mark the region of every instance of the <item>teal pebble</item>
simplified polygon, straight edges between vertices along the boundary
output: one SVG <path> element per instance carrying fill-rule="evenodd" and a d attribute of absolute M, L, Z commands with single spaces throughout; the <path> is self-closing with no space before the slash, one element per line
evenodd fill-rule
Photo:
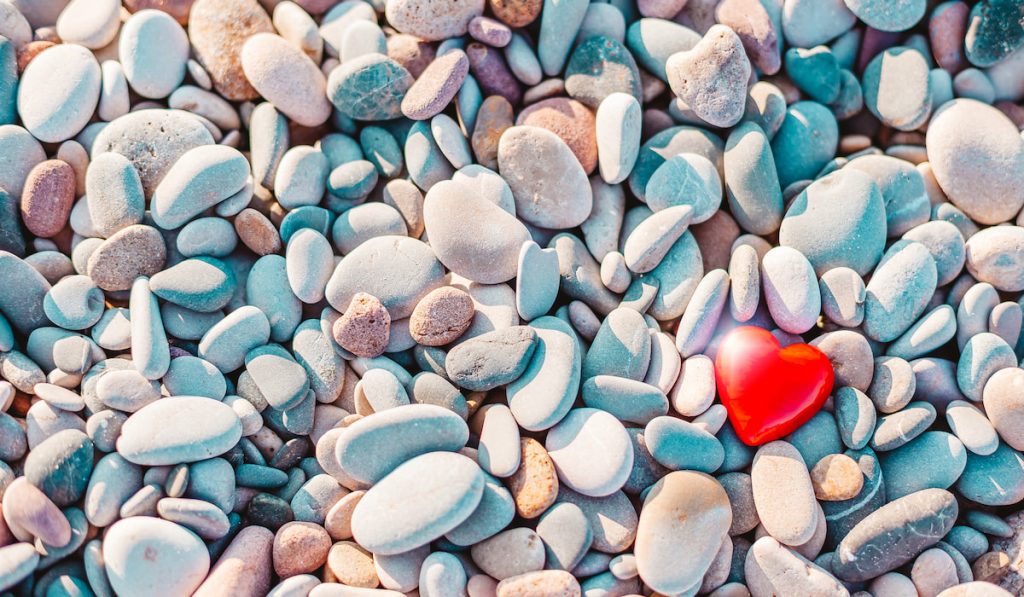
<path fill-rule="evenodd" d="M 546 75 L 555 76 L 562 72 L 564 66 L 587 11 L 589 0 L 545 0 L 541 11 L 540 28 L 537 45 L 538 58 Z"/>
<path fill-rule="evenodd" d="M 716 437 L 694 424 L 672 417 L 662 416 L 654 419 L 645 426 L 644 436 L 647 447 L 654 459 L 667 468 L 674 470 L 694 470 L 707 473 L 713 473 L 721 467 L 725 458 L 724 449 Z"/>
<path fill-rule="evenodd" d="M 256 489 L 275 489 L 284 486 L 288 481 L 288 474 L 284 471 L 279 470 L 268 466 L 253 464 L 242 464 L 235 469 L 235 481 L 238 486 Z"/>
<path fill-rule="evenodd" d="M 417 121 L 412 125 L 406 137 L 404 151 L 406 165 L 412 182 L 425 191 L 429 190 L 433 185 L 443 180 L 450 180 L 455 171 L 444 155 L 433 135 L 429 121 Z"/>
<path fill-rule="evenodd" d="M 889 0 L 846 0 L 846 6 L 861 20 L 873 29 L 888 32 L 897 32 L 909 29 L 919 22 L 924 15 L 928 4 L 926 0 L 905 0 L 896 2 Z"/>
<path fill-rule="evenodd" d="M 980 510 L 970 510 L 965 513 L 965 521 L 972 527 L 988 535 L 1003 538 L 1011 537 L 1014 533 L 1014 529 L 1002 518 L 995 514 Z"/>
<path fill-rule="evenodd" d="M 813 179 L 822 168 L 835 156 L 839 138 L 837 122 L 831 110 L 819 103 L 811 101 L 799 101 L 789 106 L 781 127 L 772 140 L 772 149 L 776 162 L 780 184 L 784 189 L 796 181 Z"/>
<path fill-rule="evenodd" d="M 197 257 L 201 256 L 218 257 L 224 257 L 230 254 L 238 244 L 238 236 L 231 222 L 223 218 L 215 217 L 198 218 L 185 225 L 179 232 L 176 238 L 176 247 L 183 257 Z"/>
<path fill-rule="evenodd" d="M 250 501 L 246 509 L 246 515 L 250 524 L 265 527 L 275 532 L 282 526 L 295 519 L 288 502 L 277 496 L 267 493 L 257 493 Z"/>
<path fill-rule="evenodd" d="M 720 138 L 709 131 L 700 128 L 688 126 L 679 126 L 666 129 L 654 135 L 641 146 L 635 165 L 629 177 L 629 187 L 633 194 L 643 202 L 646 198 L 646 188 L 652 176 L 667 160 L 681 153 L 693 153 L 703 156 L 717 166 L 721 163 L 724 150 L 724 143 Z"/>
<path fill-rule="evenodd" d="M 1024 498 L 1024 455 L 1001 442 L 996 450 L 992 455 L 984 456 L 971 453 L 967 453 L 967 464 L 957 484 L 957 489 L 963 497 L 986 506 L 1001 506 L 1015 504 Z"/>
<path fill-rule="evenodd" d="M 224 318 L 224 314 L 220 311 L 204 313 L 193 311 L 166 301 L 161 307 L 161 314 L 167 333 L 178 339 L 195 341 L 200 340 L 209 329 Z"/>
<path fill-rule="evenodd" d="M 919 401 L 910 403 L 897 412 L 878 418 L 871 444 L 872 449 L 882 452 L 892 450 L 904 445 L 920 435 L 931 426 L 937 416 L 935 407 L 927 402 Z"/>
<path fill-rule="evenodd" d="M 931 207 L 923 176 L 911 163 L 894 157 L 869 155 L 860 157 L 850 161 L 846 168 L 862 171 L 873 179 L 882 195 L 885 206 L 885 215 L 889 237 L 899 236 L 920 224 L 927 222 L 930 215 Z"/>
<path fill-rule="evenodd" d="M 843 445 L 836 420 L 833 415 L 825 411 L 819 411 L 806 423 L 786 437 L 786 441 L 792 444 L 811 467 L 827 455 L 840 453 L 843 449 Z"/>
<path fill-rule="evenodd" d="M 249 272 L 245 288 L 245 295 L 249 304 L 256 307 L 267 316 L 271 329 L 271 338 L 278 342 L 287 342 L 302 319 L 302 303 L 291 291 L 287 276 L 287 266 L 286 259 L 279 255 L 266 255 L 257 260 Z"/>
<path fill-rule="evenodd" d="M 363 154 L 374 166 L 381 175 L 388 178 L 392 178 L 398 175 L 403 169 L 403 157 L 401 148 L 393 135 L 383 128 L 375 126 L 367 126 L 360 133 L 359 141 Z"/>
<path fill-rule="evenodd" d="M 93 282 L 90 277 L 82 275 L 67 276 L 56 283 L 44 297 L 43 308 L 48 318 L 55 324 L 65 329 L 72 330 L 82 330 L 90 327 L 102 317 L 104 309 L 104 294 Z"/>
<path fill-rule="evenodd" d="M 17 118 L 18 72 L 17 54 L 14 42 L 0 35 L 0 125 L 15 123 Z"/>
<path fill-rule="evenodd" d="M 222 373 L 211 363 L 203 359 L 192 356 L 181 356 L 172 360 L 169 368 L 162 381 L 170 395 L 202 396 L 216 400 L 223 400 L 227 390 L 227 383 Z"/>
<path fill-rule="evenodd" d="M 515 517 L 516 512 L 514 499 L 499 479 L 483 472 L 485 482 L 484 489 L 480 503 L 469 518 L 447 533 L 444 538 L 457 546 L 471 546 L 495 535 L 507 527 Z"/>
<path fill-rule="evenodd" d="M 643 98 L 640 74 L 633 56 L 622 43 L 608 37 L 597 35 L 587 39 L 576 47 L 571 56 L 564 74 L 566 94 L 595 110 L 606 97 L 617 92 L 629 94 L 641 102 Z"/>
<path fill-rule="evenodd" d="M 401 116 L 401 102 L 413 82 L 413 77 L 404 67 L 385 55 L 373 53 L 362 55 L 347 61 L 339 67 L 332 70 L 327 82 L 327 96 L 338 111 L 355 120 L 372 121 L 387 120 Z"/>
<path fill-rule="evenodd" d="M 237 282 L 232 269 L 221 260 L 211 257 L 198 257 L 183 261 L 152 276 L 149 282 L 151 291 L 161 299 L 191 310 L 206 313 L 217 311 L 226 306 L 236 292 Z"/>
<path fill-rule="evenodd" d="M 190 480 L 185 495 L 189 498 L 205 500 L 215 505 L 227 514 L 231 512 L 235 504 L 235 478 L 234 469 L 228 461 L 222 458 L 213 458 L 189 464 L 190 474 Z"/>
<path fill-rule="evenodd" d="M 305 228 L 310 228 L 325 236 L 329 235 L 335 215 L 324 207 L 314 206 L 303 206 L 288 212 L 281 221 L 280 228 L 280 234 L 283 243 L 287 244 L 293 235 L 299 230 Z"/>
<path fill-rule="evenodd" d="M 843 442 L 849 449 L 858 450 L 864 448 L 872 436 L 875 426 L 876 413 L 873 402 L 861 391 L 850 387 L 842 387 L 834 394 L 836 419 Z"/>
<path fill-rule="evenodd" d="M 86 434 L 76 429 L 65 429 L 50 436 L 36 446 L 29 452 L 24 465 L 25 475 L 29 482 L 41 490 L 58 506 L 67 506 L 76 502 L 84 494 L 93 470 L 94 445 Z"/>
<path fill-rule="evenodd" d="M 990 66 L 1005 58 L 1024 44 L 1024 28 L 1020 27 L 1020 3 L 1016 0 L 990 0 L 974 5 L 968 19 L 968 29 L 965 41 L 967 60 L 978 67 Z"/>
<path fill-rule="evenodd" d="M 605 410 L 620 420 L 645 425 L 653 419 L 667 414 L 669 406 L 667 396 L 658 388 L 640 381 L 607 375 L 597 375 L 586 380 L 582 387 L 583 402 L 589 407 Z"/>
<path fill-rule="evenodd" d="M 253 306 L 245 306 L 233 312 L 209 329 L 198 344 L 198 356 L 207 360 L 225 373 L 235 371 L 243 365 L 245 356 L 251 349 L 266 343 L 270 336 L 270 323 L 263 311 Z"/>
<path fill-rule="evenodd" d="M 965 468 L 967 461 L 967 452 L 961 441 L 949 433 L 938 431 L 928 431 L 898 449 L 883 453 L 880 457 L 881 465 L 885 482 L 887 499 L 893 500 L 924 489 L 933 488 L 946 489 L 956 482 Z"/>
<path fill-rule="evenodd" d="M 795 85 L 812 99 L 823 104 L 829 104 L 835 101 L 840 93 L 841 81 L 840 69 L 836 58 L 827 46 L 818 46 L 810 49 L 790 48 L 785 55 L 785 62 L 786 72 Z"/>
<path fill-rule="evenodd" d="M 968 526 L 958 525 L 953 527 L 943 540 L 947 542 L 960 552 L 968 560 L 972 562 L 989 550 L 989 542 L 986 536 L 982 533 Z"/>
<path fill-rule="evenodd" d="M 340 133 L 331 133 L 320 139 L 320 150 L 327 157 L 331 170 L 341 165 L 349 162 L 364 159 L 361 146 L 359 142 L 346 134 Z"/>
<path fill-rule="evenodd" d="M 626 34 L 626 44 L 639 64 L 645 69 L 667 83 L 666 64 L 669 57 L 675 53 L 692 49 L 701 39 L 701 35 L 689 28 L 669 20 L 654 18 L 643 18 L 629 24 Z"/>

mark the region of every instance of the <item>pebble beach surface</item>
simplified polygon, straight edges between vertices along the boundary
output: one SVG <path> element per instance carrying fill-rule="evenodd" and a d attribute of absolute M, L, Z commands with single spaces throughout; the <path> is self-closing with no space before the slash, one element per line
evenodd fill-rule
<path fill-rule="evenodd" d="M 24 597 L 1008 597 L 1024 591 L 1024 0 L 0 0 L 0 594 Z M 751 445 L 716 364 L 728 333 L 742 325 L 780 346 L 823 353 L 832 388 L 793 426 Z"/>

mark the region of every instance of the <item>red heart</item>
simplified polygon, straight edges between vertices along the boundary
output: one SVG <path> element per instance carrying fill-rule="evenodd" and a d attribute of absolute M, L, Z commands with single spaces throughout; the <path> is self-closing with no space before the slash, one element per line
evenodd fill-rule
<path fill-rule="evenodd" d="M 814 416 L 829 396 L 833 386 L 834 374 L 830 361 L 821 350 L 806 344 L 793 344 L 783 349 L 776 338 L 768 331 L 757 327 L 743 326 L 728 333 L 719 346 L 715 363 L 717 389 L 738 437 L 748 445 L 755 446 L 786 436 Z"/>

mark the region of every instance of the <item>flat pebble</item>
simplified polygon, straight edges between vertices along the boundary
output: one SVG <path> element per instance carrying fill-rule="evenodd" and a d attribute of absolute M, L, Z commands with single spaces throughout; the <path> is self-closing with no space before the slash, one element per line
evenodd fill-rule
<path fill-rule="evenodd" d="M 201 540 L 195 534 L 172 522 L 144 516 L 121 520 L 110 527 L 103 540 L 103 557 L 104 567 L 112 588 L 119 593 L 128 594 L 142 593 L 149 594 L 189 594 L 199 587 L 210 568 L 210 558 Z"/>
<path fill-rule="evenodd" d="M 99 65 L 92 53 L 83 47 L 75 44 L 62 44 L 47 49 L 36 56 L 22 75 L 18 90 L 18 111 L 27 130 L 38 139 L 45 142 L 57 142 L 66 140 L 79 133 L 88 122 L 99 100 L 101 74 Z"/>
<path fill-rule="evenodd" d="M 196 461 L 218 455 L 230 449 L 241 436 L 241 424 L 236 414 L 227 406 L 207 398 L 191 397 L 177 397 L 158 401 L 141 409 L 128 418 L 122 429 L 122 434 L 117 443 L 118 453 L 131 462 L 148 465 L 173 464 Z"/>
<path fill-rule="evenodd" d="M 574 409 L 557 425 L 549 432 L 545 445 L 561 481 L 574 490 L 587 496 L 600 497 L 608 495 L 620 489 L 628 477 L 633 463 L 633 451 L 623 425 L 607 412 L 591 408 Z M 595 466 L 594 454 L 601 454 L 600 466 Z M 596 442 L 592 438 L 604 438 Z"/>

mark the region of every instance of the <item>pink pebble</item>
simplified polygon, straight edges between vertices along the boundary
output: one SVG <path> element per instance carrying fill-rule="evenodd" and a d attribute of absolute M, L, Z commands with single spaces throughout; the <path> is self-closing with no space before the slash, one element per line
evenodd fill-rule
<path fill-rule="evenodd" d="M 66 546 L 71 540 L 72 536 L 71 526 L 63 513 L 42 491 L 30 484 L 25 477 L 19 477 L 8 486 L 2 499 L 3 515 L 11 531 L 17 536 L 21 531 L 39 539 L 45 544 L 56 547 Z"/>
<path fill-rule="evenodd" d="M 507 46 L 511 42 L 512 31 L 508 26 L 501 22 L 491 18 L 482 16 L 477 16 L 472 19 L 468 26 L 468 32 L 475 39 L 490 46 L 499 48 Z"/>

